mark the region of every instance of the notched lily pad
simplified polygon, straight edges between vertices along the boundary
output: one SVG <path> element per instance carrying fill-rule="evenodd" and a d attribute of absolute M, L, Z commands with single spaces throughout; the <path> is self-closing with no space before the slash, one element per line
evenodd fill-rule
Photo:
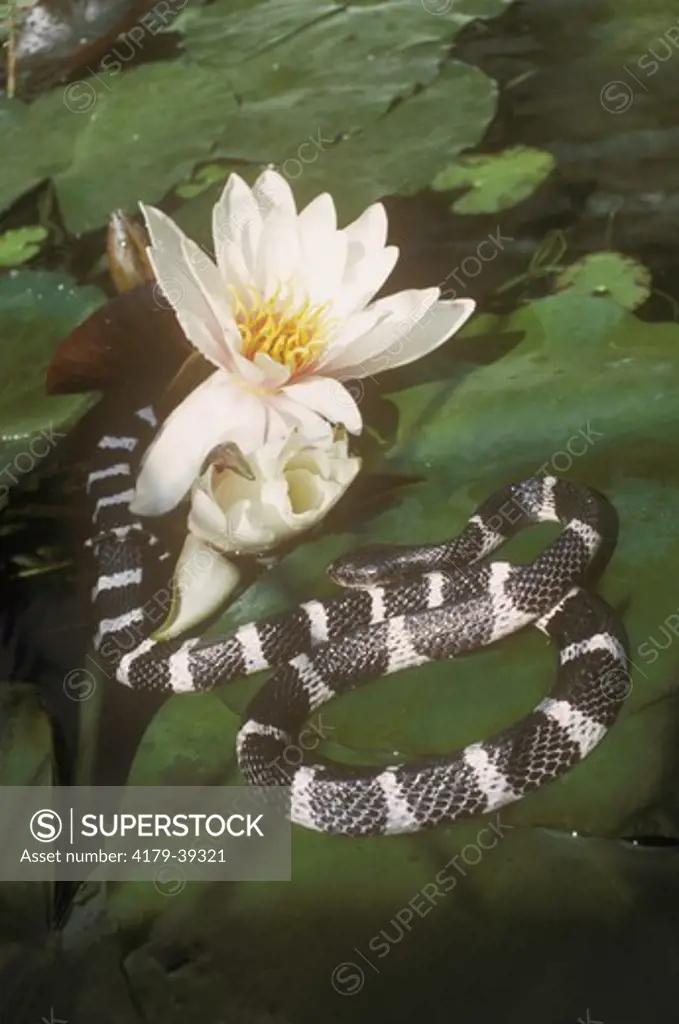
<path fill-rule="evenodd" d="M 0 130 L 5 138 L 0 210 L 46 178 L 53 179 L 63 219 L 73 235 L 102 226 L 114 208 L 131 209 L 139 200 L 154 204 L 189 178 L 197 164 L 229 159 L 254 172 L 273 162 L 293 184 L 301 203 L 326 189 L 336 198 L 342 218 L 355 216 L 371 202 L 388 194 L 411 194 L 429 183 L 444 152 L 450 157 L 478 143 L 495 111 L 496 84 L 478 69 L 446 60 L 455 36 L 473 17 L 453 10 L 438 18 L 411 0 L 324 6 L 297 0 L 279 4 L 222 2 L 203 7 L 186 23 L 184 55 L 176 61 L 127 66 L 120 60 L 93 74 L 42 95 L 29 105 L 0 97 Z M 480 16 L 499 14 L 511 0 L 487 0 Z"/>
<path fill-rule="evenodd" d="M 529 147 L 517 146 L 495 154 L 474 154 L 462 157 L 439 172 L 432 182 L 432 188 L 437 191 L 447 191 L 463 188 L 468 190 L 451 204 L 451 208 L 455 213 L 468 214 L 491 213 L 517 204 L 531 195 L 552 171 L 555 165 L 555 159 L 550 153 Z"/>
<path fill-rule="evenodd" d="M 637 309 L 648 299 L 652 289 L 652 277 L 650 272 L 644 265 L 629 257 L 615 251 L 603 251 L 587 255 L 560 273 L 556 281 L 556 288 L 560 291 L 573 291 L 590 296 L 610 297 L 621 306 L 629 310 Z"/>

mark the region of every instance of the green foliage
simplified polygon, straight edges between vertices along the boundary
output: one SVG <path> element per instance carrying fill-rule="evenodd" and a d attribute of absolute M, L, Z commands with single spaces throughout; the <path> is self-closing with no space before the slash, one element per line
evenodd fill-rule
<path fill-rule="evenodd" d="M 95 75 L 52 89 L 28 105 L 16 100 L 0 99 L 0 133 L 3 138 L 3 173 L 0 188 L 0 211 L 46 177 L 53 177 L 61 210 L 71 232 L 78 233 L 102 226 L 113 208 L 133 209 L 139 200 L 156 204 L 175 186 L 189 180 L 195 164 L 210 159 L 238 160 L 253 165 L 253 175 L 270 161 L 281 166 L 305 198 L 325 188 L 338 196 L 343 217 L 357 214 L 367 203 L 388 193 L 412 192 L 428 184 L 441 161 L 478 142 L 495 111 L 495 84 L 478 70 L 459 64 L 442 67 L 454 37 L 475 15 L 452 10 L 435 18 L 420 4 L 404 0 L 325 6 L 305 0 L 254 0 L 236 5 L 224 0 L 197 11 L 185 23 L 185 54 L 179 61 L 128 67 L 111 52 Z M 485 0 L 481 16 L 498 14 L 511 0 Z"/>
<path fill-rule="evenodd" d="M 528 197 L 551 173 L 555 165 L 554 157 L 549 153 L 527 147 L 517 146 L 496 154 L 475 154 L 464 156 L 447 166 L 437 174 L 432 183 L 432 188 L 438 192 L 466 188 L 466 192 L 452 203 L 451 210 L 464 214 L 492 213 L 515 205 Z"/>
<path fill-rule="evenodd" d="M 177 187 L 175 191 L 177 196 L 184 199 L 190 199 L 202 193 L 215 182 L 223 182 L 229 173 L 223 166 L 216 164 L 209 164 L 200 168 L 194 175 L 191 181 Z"/>
<path fill-rule="evenodd" d="M 633 310 L 641 306 L 648 298 L 651 292 L 651 275 L 647 268 L 635 260 L 616 252 L 602 251 L 588 255 L 562 271 L 557 278 L 555 283 L 557 290 L 568 290 L 591 296 L 609 296 L 626 309 Z"/>
<path fill-rule="evenodd" d="M 411 488 L 377 518 L 297 549 L 244 595 L 214 628 L 219 632 L 330 589 L 323 581 L 324 566 L 341 551 L 372 542 L 413 540 L 432 541 L 455 535 L 480 501 L 503 484 L 539 471 L 540 467 L 578 479 L 604 492 L 617 509 L 621 522 L 619 542 L 603 581 L 602 594 L 615 606 L 630 606 L 624 615 L 634 653 L 633 689 L 618 723 L 601 747 L 579 769 L 507 810 L 502 819 L 603 835 L 618 835 L 650 810 L 664 770 L 663 745 L 672 729 L 663 704 L 677 692 L 672 659 L 644 645 L 675 607 L 674 583 L 665 570 L 679 555 L 672 514 L 679 496 L 669 487 L 662 455 L 679 423 L 677 402 L 679 327 L 672 324 L 645 325 L 610 299 L 564 294 L 532 303 L 509 318 L 477 317 L 462 334 L 482 347 L 481 333 L 519 341 L 506 355 L 485 365 L 455 366 L 455 341 L 449 345 L 447 374 L 439 353 L 420 364 L 427 381 L 391 394 L 399 413 L 398 432 L 382 470 L 426 476 L 426 482 Z M 324 708 L 321 718 L 332 726 L 331 740 L 381 763 L 388 751 L 411 757 L 453 749 L 505 727 L 525 714 L 549 689 L 554 674 L 553 653 L 536 634 L 528 633 L 458 662 L 428 666 L 379 681 Z M 545 541 L 537 529 L 513 544 L 507 557 L 532 557 Z M 224 699 L 241 711 L 253 684 L 239 683 L 224 689 Z"/>
<path fill-rule="evenodd" d="M 235 1019 L 241 993 L 266 992 L 291 1020 L 356 1021 L 439 1019 L 442 1007 L 472 1006 L 479 1020 L 515 1020 L 553 1016 L 554 993 L 582 978 L 583 1003 L 558 1009 L 565 1019 L 598 1018 L 591 969 L 611 933 L 636 971 L 615 980 L 620 1002 L 606 1005 L 604 1019 L 623 1021 L 629 999 L 643 989 L 646 1020 L 655 985 L 673 970 L 659 905 L 678 885 L 676 855 L 666 850 L 640 853 L 616 841 L 629 832 L 677 834 L 679 805 L 667 775 L 676 740 L 677 674 L 668 623 L 676 620 L 677 511 L 679 498 L 674 439 L 679 423 L 678 325 L 643 323 L 631 313 L 650 295 L 650 275 L 636 261 L 612 252 L 594 253 L 564 270 L 565 235 L 555 230 L 535 254 L 526 274 L 506 284 L 555 276 L 560 291 L 502 318 L 478 314 L 454 342 L 386 383 L 395 423 L 376 471 L 422 481 L 393 492 L 387 507 L 369 514 L 349 500 L 339 527 L 304 543 L 262 576 L 210 630 L 215 634 L 333 590 L 324 567 L 341 552 L 373 541 L 436 540 L 455 535 L 481 500 L 508 481 L 548 469 L 601 489 L 620 514 L 620 539 L 598 589 L 621 613 L 631 638 L 632 689 L 617 723 L 594 754 L 570 774 L 501 813 L 498 843 L 480 850 L 481 820 L 394 840 L 345 841 L 300 830 L 293 832 L 293 881 L 288 884 L 190 885 L 171 901 L 149 884 L 115 885 L 108 894 L 108 913 L 126 931 L 162 915 L 166 946 L 208 945 L 211 965 L 197 980 L 191 966 L 142 978 L 128 956 L 124 980 L 148 1019 Z M 209 242 L 209 208 L 231 169 L 251 180 L 271 162 L 291 181 L 299 206 L 327 189 L 344 221 L 383 196 L 467 188 L 451 207 L 458 213 L 488 213 L 515 206 L 546 180 L 555 163 L 549 154 L 519 146 L 491 156 L 459 155 L 478 144 L 496 112 L 497 87 L 484 73 L 448 57 L 459 32 L 474 19 L 497 16 L 511 0 L 377 0 L 346 5 L 303 0 L 220 0 L 184 11 L 171 30 L 183 32 L 181 58 L 129 67 L 112 57 L 90 77 L 55 88 L 29 103 L 0 99 L 0 133 L 4 141 L 0 211 L 51 178 L 67 230 L 75 235 L 103 227 L 111 210 L 174 196 L 183 201 L 176 218 L 196 239 Z M 351 763 L 380 764 L 458 748 L 518 721 L 548 691 L 555 673 L 553 650 L 531 631 L 480 653 L 380 680 L 325 707 L 316 715 L 321 754 Z M 92 396 L 45 397 L 43 376 L 57 342 L 105 300 L 101 292 L 60 273 L 15 271 L 0 278 L 0 454 L 7 465 L 44 431 L 66 431 L 92 401 Z M 241 713 L 262 679 L 227 684 L 216 693 L 172 696 L 149 724 L 129 774 L 130 785 L 238 783 L 233 747 Z M 0 778 L 4 784 L 53 781 L 50 723 L 32 688 L 13 686 L 4 699 Z M 32 227 L 0 235 L 0 265 L 16 265 L 35 256 L 45 236 Z M 85 705 L 78 782 L 88 782 L 104 682 Z M 3 886 L 0 901 L 20 926 L 40 931 L 23 890 Z M 348 960 L 364 970 L 359 993 L 347 1004 L 332 972 Z M 381 958 L 371 943 L 384 930 L 393 936 L 412 901 L 425 908 Z M 511 545 L 501 557 L 531 559 L 550 536 L 538 528 Z M 595 140 L 612 115 L 596 97 L 585 109 L 589 136 Z M 428 910 L 421 893 L 445 870 L 454 883 Z M 631 19 L 620 45 L 639 49 L 638 23 Z M 662 942 L 648 945 L 648 929 L 657 926 Z"/>
<path fill-rule="evenodd" d="M 71 395 L 48 397 L 45 393 L 45 373 L 57 344 L 80 322 L 104 301 L 104 295 L 95 287 L 77 287 L 72 279 L 63 273 L 14 271 L 0 280 L 0 455 L 7 464 L 24 452 L 19 473 L 26 472 L 38 461 L 37 453 L 50 449 L 92 402 L 92 395 Z"/>
<path fill-rule="evenodd" d="M 41 245 L 48 236 L 47 229 L 37 225 L 8 231 L 0 235 L 0 267 L 12 267 L 28 262 L 40 251 Z"/>

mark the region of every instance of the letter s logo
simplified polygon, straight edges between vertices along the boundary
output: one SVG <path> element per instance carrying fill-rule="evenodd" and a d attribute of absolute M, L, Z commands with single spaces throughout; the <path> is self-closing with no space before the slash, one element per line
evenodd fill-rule
<path fill-rule="evenodd" d="M 41 842 L 52 842 L 60 835 L 63 827 L 62 822 L 58 814 L 54 811 L 50 809 L 44 809 L 34 813 L 31 818 L 29 827 L 32 836 L 37 840 Z"/>

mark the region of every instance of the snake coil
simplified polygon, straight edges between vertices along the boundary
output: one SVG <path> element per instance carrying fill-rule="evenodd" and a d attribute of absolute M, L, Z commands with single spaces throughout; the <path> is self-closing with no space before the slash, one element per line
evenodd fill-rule
<path fill-rule="evenodd" d="M 601 496 L 583 486 L 551 475 L 510 484 L 481 504 L 457 538 L 441 544 L 382 548 L 350 554 L 329 567 L 331 576 L 346 588 L 340 596 L 307 602 L 281 614 L 242 626 L 229 636 L 156 641 L 151 635 L 158 624 L 143 601 L 145 581 L 171 557 L 157 536 L 129 510 L 137 468 L 159 425 L 151 406 L 127 413 L 120 432 L 100 435 L 87 484 L 93 527 L 87 542 L 93 557 L 96 577 L 91 597 L 95 621 L 93 647 L 119 682 L 132 688 L 182 693 L 207 690 L 220 683 L 271 668 L 277 669 L 248 705 L 236 742 L 240 770 L 248 783 L 263 786 L 289 785 L 289 811 L 292 822 L 317 831 L 348 835 L 408 833 L 497 810 L 569 771 L 599 744 L 615 720 L 629 688 L 627 637 L 612 609 L 579 585 L 603 541 Z M 380 768 L 321 763 L 288 766 L 282 756 L 311 713 L 336 696 L 384 675 L 481 648 L 532 624 L 554 643 L 559 658 L 555 689 L 522 720 L 494 736 L 448 754 Z M 563 531 L 531 564 L 483 560 L 521 529 L 542 521 L 560 522 Z"/>

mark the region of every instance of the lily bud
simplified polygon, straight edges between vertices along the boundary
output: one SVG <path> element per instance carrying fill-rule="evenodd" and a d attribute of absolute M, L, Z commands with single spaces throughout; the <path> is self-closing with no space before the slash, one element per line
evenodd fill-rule
<path fill-rule="evenodd" d="M 188 523 L 189 531 L 199 540 L 226 554 L 232 553 L 257 555 L 275 548 L 318 523 L 337 502 L 360 470 L 361 460 L 348 454 L 348 438 L 339 431 L 325 441 L 309 442 L 294 431 L 285 439 L 271 440 L 247 457 L 250 475 L 243 471 L 242 461 L 213 462 L 194 484 Z"/>
<path fill-rule="evenodd" d="M 226 556 L 232 554 L 263 555 L 318 523 L 339 500 L 360 470 L 361 460 L 348 454 L 347 432 L 340 430 L 320 442 L 308 442 L 295 431 L 286 438 L 271 440 L 246 458 L 233 445 L 223 446 L 212 453 L 208 466 L 193 485 L 187 537 L 175 571 L 173 607 L 167 622 L 156 635 L 157 639 L 170 639 L 213 613 L 238 585 L 239 571 Z"/>

